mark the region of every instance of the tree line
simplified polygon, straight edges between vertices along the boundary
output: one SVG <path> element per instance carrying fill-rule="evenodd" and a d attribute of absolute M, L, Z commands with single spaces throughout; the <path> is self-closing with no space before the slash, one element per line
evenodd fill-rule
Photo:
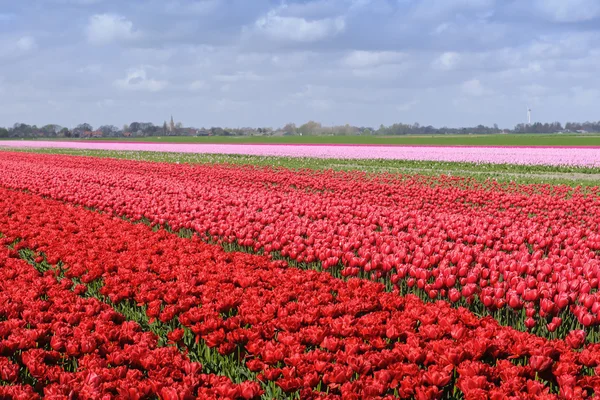
<path fill-rule="evenodd" d="M 472 127 L 453 128 L 447 127 L 434 127 L 430 125 L 395 123 L 389 126 L 381 125 L 377 128 L 349 125 L 325 126 L 315 121 L 309 121 L 299 126 L 293 123 L 289 123 L 279 128 L 230 128 L 216 127 L 206 128 L 184 127 L 181 122 L 169 127 L 166 122 L 160 126 L 147 122 L 133 122 L 122 127 L 111 125 L 102 125 L 96 128 L 87 123 L 82 123 L 71 129 L 55 124 L 48 124 L 40 127 L 23 123 L 15 123 L 12 127 L 6 128 L 0 127 L 0 138 L 53 138 L 136 137 L 159 136 L 246 136 L 273 135 L 284 136 L 307 135 L 383 135 L 387 136 L 406 135 L 479 134 L 520 133 L 547 134 L 565 132 L 600 132 L 600 122 L 567 122 L 564 126 L 559 122 L 548 123 L 518 124 L 512 129 L 500 129 L 496 123 L 492 126 L 479 125 Z"/>

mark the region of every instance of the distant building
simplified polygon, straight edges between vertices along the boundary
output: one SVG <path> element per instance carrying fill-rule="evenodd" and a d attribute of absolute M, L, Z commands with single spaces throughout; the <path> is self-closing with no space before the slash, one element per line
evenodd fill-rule
<path fill-rule="evenodd" d="M 173 133 L 175 132 L 175 125 L 174 120 L 172 114 L 170 120 L 168 127 L 168 132 L 172 134 Z"/>
<path fill-rule="evenodd" d="M 197 130 L 193 128 L 183 128 L 179 129 L 178 133 L 182 135 L 193 136 L 197 134 Z"/>
<path fill-rule="evenodd" d="M 98 131 L 84 131 L 81 136 L 81 137 L 86 138 L 96 138 L 103 137 L 103 135 L 102 131 L 96 130 Z"/>

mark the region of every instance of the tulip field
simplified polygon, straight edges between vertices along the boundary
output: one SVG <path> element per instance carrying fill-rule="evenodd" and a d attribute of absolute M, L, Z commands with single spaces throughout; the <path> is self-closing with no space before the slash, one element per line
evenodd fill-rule
<path fill-rule="evenodd" d="M 503 164 L 570 166 L 600 168 L 600 147 L 586 146 L 573 147 L 491 146 L 403 146 L 368 144 L 356 145 L 332 144 L 268 144 L 254 143 L 250 144 L 196 143 L 165 143 L 113 141 L 29 141 L 8 140 L 0 142 L 0 147 L 37 149 L 42 148 L 70 149 L 146 151 L 163 152 L 268 156 L 332 158 L 347 159 L 417 160 Z"/>
<path fill-rule="evenodd" d="M 67 155 L 0 151 L 0 398 L 143 399 L 592 399 L 600 388 L 600 187 L 506 183 L 455 176 L 302 169 L 257 165 L 169 163 Z"/>

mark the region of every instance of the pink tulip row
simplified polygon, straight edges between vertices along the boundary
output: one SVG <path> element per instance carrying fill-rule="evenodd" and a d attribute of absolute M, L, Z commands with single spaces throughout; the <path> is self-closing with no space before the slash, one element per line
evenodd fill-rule
<path fill-rule="evenodd" d="M 541 147 L 498 147 L 454 146 L 410 146 L 388 145 L 292 145 L 270 144 L 245 144 L 155 143 L 56 141 L 1 141 L 0 147 L 21 148 L 55 148 L 122 151 L 152 151 L 209 154 L 230 154 L 264 156 L 306 157 L 348 159 L 380 159 L 461 162 L 504 164 L 539 165 L 565 165 L 585 167 L 600 167 L 600 148 L 563 147 L 559 148 Z"/>

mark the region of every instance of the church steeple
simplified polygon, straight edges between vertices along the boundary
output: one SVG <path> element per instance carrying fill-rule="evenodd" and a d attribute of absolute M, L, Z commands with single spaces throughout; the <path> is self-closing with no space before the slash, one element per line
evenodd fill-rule
<path fill-rule="evenodd" d="M 175 129 L 175 125 L 172 114 L 171 117 L 169 125 L 169 132 L 173 133 Z"/>

